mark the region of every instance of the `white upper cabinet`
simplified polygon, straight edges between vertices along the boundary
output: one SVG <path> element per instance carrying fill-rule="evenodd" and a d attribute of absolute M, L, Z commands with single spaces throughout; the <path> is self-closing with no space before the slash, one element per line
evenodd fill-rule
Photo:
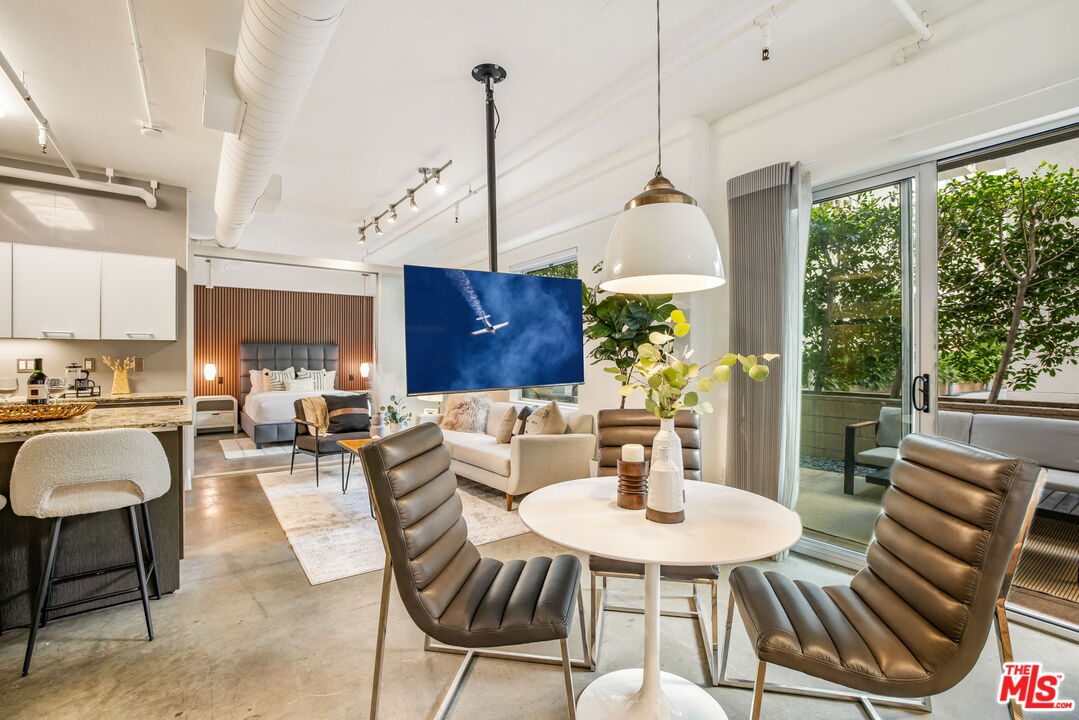
<path fill-rule="evenodd" d="M 100 339 L 100 306 L 101 252 L 21 244 L 14 244 L 12 256 L 12 314 L 13 336 L 21 338 Z"/>
<path fill-rule="evenodd" d="M 12 243 L 0 243 L 0 337 L 7 338 L 12 337 Z"/>
<path fill-rule="evenodd" d="M 101 339 L 154 340 L 177 340 L 176 302 L 176 262 L 170 258 L 110 253 L 102 253 L 100 306 L 101 310 Z"/>

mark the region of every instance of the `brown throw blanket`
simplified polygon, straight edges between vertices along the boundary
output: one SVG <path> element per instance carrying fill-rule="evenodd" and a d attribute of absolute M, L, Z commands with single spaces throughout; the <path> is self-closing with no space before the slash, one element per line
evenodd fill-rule
<path fill-rule="evenodd" d="M 301 398 L 301 402 L 304 412 L 306 420 L 317 425 L 320 434 L 328 434 L 328 418 L 327 405 L 324 397 L 319 396 Z"/>

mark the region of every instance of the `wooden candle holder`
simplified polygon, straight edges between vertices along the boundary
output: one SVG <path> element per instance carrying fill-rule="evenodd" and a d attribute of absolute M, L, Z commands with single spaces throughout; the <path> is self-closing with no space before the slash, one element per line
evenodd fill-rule
<path fill-rule="evenodd" d="M 617 503 L 618 508 L 632 510 L 643 510 L 646 506 L 648 486 L 646 462 L 631 462 L 618 459 L 617 464 L 618 480 Z"/>

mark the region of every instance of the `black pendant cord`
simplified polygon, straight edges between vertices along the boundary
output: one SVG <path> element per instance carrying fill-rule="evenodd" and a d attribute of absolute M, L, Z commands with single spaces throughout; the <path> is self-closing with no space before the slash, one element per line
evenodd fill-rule
<path fill-rule="evenodd" d="M 495 136 L 497 128 L 495 117 L 497 113 L 495 105 L 491 78 L 487 77 L 485 84 L 486 93 L 487 163 L 487 189 L 489 224 L 489 268 L 491 272 L 497 272 L 497 213 L 496 190 L 495 149 Z"/>
<path fill-rule="evenodd" d="M 660 0 L 656 0 L 656 56 L 657 78 L 657 164 L 655 175 L 658 177 L 662 175 L 662 131 L 661 108 L 661 51 Z"/>

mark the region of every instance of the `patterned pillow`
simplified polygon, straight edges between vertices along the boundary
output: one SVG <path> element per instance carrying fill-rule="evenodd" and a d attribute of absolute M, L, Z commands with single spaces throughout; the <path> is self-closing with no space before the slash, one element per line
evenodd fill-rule
<path fill-rule="evenodd" d="M 271 370 L 267 368 L 263 368 L 263 389 L 267 391 L 284 391 L 286 388 L 286 381 L 296 378 L 294 367 L 290 367 L 283 370 Z"/>
<path fill-rule="evenodd" d="M 525 434 L 543 434 L 548 435 L 565 433 L 567 425 L 556 402 L 552 401 L 547 405 L 532 412 L 525 423 Z"/>
<path fill-rule="evenodd" d="M 301 367 L 297 375 L 298 378 L 304 378 L 309 377 L 313 379 L 314 390 L 333 390 L 335 387 L 336 371 L 323 369 L 315 370 L 310 370 Z"/>
<path fill-rule="evenodd" d="M 361 432 L 369 430 L 371 423 L 369 399 L 367 393 L 361 394 L 337 395 L 323 395 L 326 404 L 328 423 L 328 432 L 332 434 L 354 432 Z"/>

